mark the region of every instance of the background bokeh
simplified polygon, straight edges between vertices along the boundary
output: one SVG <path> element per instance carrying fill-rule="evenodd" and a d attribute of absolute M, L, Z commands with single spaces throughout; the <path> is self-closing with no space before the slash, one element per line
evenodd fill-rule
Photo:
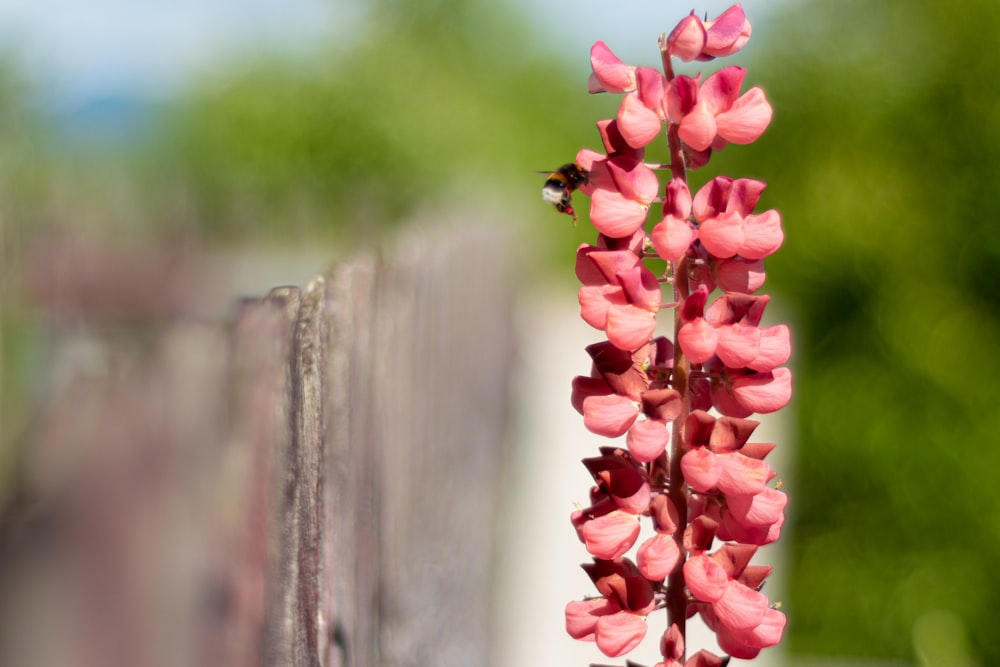
<path fill-rule="evenodd" d="M 755 38 L 738 62 L 751 68 L 747 84 L 764 86 L 776 111 L 772 127 L 753 147 L 729 147 L 692 179 L 696 185 L 719 173 L 760 178 L 770 183 L 761 205 L 780 209 L 787 243 L 769 263 L 768 285 L 795 325 L 797 454 L 787 539 L 790 657 L 813 655 L 937 665 L 1000 665 L 995 619 L 1000 617 L 1000 380 L 1000 82 L 993 56 L 1000 28 L 1000 6 L 993 0 L 788 0 L 778 3 L 747 3 Z M 633 64 L 656 64 L 655 38 L 693 7 L 670 2 L 635 3 L 659 16 L 653 24 L 629 15 L 619 3 L 505 4 L 480 0 L 377 1 L 352 14 L 350 31 L 317 31 L 305 45 L 237 49 L 158 94 L 130 100 L 102 99 L 70 113 L 8 35 L 0 51 L 0 504 L 17 473 L 40 388 L 34 380 L 39 350 L 37 321 L 22 295 L 22 278 L 37 240 L 54 229 L 75 228 L 97 238 L 135 238 L 222 254 L 236 249 L 322 247 L 339 256 L 383 238 L 416 213 L 442 206 L 464 211 L 472 221 L 486 209 L 509 216 L 527 281 L 570 281 L 574 248 L 592 236 L 583 224 L 575 229 L 538 201 L 539 171 L 556 167 L 584 146 L 599 146 L 593 123 L 615 111 L 612 97 L 586 95 L 587 49 L 599 37 Z M 694 9 L 714 15 L 725 4 L 692 2 Z"/>

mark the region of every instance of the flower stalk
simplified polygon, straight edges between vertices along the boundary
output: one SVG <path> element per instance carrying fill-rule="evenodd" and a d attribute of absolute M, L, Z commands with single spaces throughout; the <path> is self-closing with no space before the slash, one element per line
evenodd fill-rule
<path fill-rule="evenodd" d="M 750 658 L 781 640 L 786 618 L 760 591 L 771 568 L 750 563 L 757 548 L 779 538 L 787 496 L 771 484 L 776 475 L 764 460 L 775 445 L 748 441 L 758 423 L 748 416 L 780 410 L 791 398 L 790 335 L 787 325 L 759 326 L 769 297 L 758 293 L 764 281 L 763 261 L 784 241 L 778 212 L 754 213 L 764 182 L 718 176 L 691 195 L 686 171 L 706 166 L 714 153 L 730 143 L 747 144 L 757 139 L 768 126 L 773 112 L 761 88 L 740 92 L 746 71 L 728 66 L 704 78 L 673 74 L 673 59 L 707 61 L 737 52 L 750 37 L 750 24 L 737 4 L 715 19 L 702 21 L 692 13 L 659 41 L 663 71 L 626 65 L 601 41 L 592 46 L 589 91 L 623 95 L 616 118 L 597 122 L 605 152 L 581 150 L 572 166 L 586 175 L 579 189 L 591 198 L 590 221 L 599 233 L 596 243 L 578 248 L 576 269 L 582 318 L 608 338 L 587 348 L 593 370 L 573 380 L 572 402 L 591 432 L 610 439 L 625 436 L 625 446 L 604 446 L 583 461 L 594 480 L 589 505 L 574 512 L 571 520 L 594 562 L 582 565 L 599 595 L 566 605 L 566 629 L 575 638 L 594 642 L 604 654 L 616 658 L 635 649 L 647 633 L 650 613 L 665 609 L 668 621 L 661 637 L 659 667 L 716 667 L 726 660 L 705 648 L 686 657 L 686 620 L 696 614 L 715 632 L 720 650 L 732 657 Z M 645 163 L 645 148 L 665 131 L 670 158 L 668 183 L 661 185 L 655 172 L 666 165 Z M 656 334 L 658 314 L 669 307 L 674 311 L 673 339 Z M 646 226 L 653 203 L 662 203 L 662 215 L 648 232 Z M 646 265 L 649 259 L 666 260 L 667 272 L 658 276 Z M 664 285 L 671 285 L 672 301 L 663 297 Z"/>

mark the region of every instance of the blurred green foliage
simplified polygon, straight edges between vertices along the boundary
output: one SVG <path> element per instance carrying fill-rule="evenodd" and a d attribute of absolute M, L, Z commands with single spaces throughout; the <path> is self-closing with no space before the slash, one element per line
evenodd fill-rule
<path fill-rule="evenodd" d="M 1000 6 L 993 0 L 805 0 L 787 3 L 771 22 L 757 22 L 748 85 L 764 85 L 777 113 L 771 128 L 753 147 L 729 147 L 692 179 L 698 183 L 718 173 L 759 178 L 770 183 L 760 207 L 782 211 L 787 244 L 767 265 L 775 310 L 784 304 L 795 325 L 797 465 L 786 486 L 792 501 L 786 544 L 791 551 L 788 645 L 797 653 L 917 660 L 931 620 L 947 617 L 949 632 L 964 633 L 980 665 L 1000 664 L 1000 646 L 992 638 L 1000 611 L 1000 584 L 993 565 L 1000 560 L 1000 381 L 1000 220 L 994 202 L 1000 180 L 1000 76 L 988 51 L 1000 30 Z M 348 246 L 378 235 L 431 201 L 452 199 L 476 218 L 480 207 L 496 207 L 519 223 L 522 200 L 536 202 L 540 180 L 533 170 L 557 167 L 583 146 L 598 146 L 592 123 L 615 107 L 606 97 L 589 97 L 562 59 L 530 45 L 530 28 L 494 3 L 444 0 L 418 3 L 384 0 L 372 5 L 371 32 L 348 44 L 332 44 L 309 66 L 275 57 L 251 61 L 206 78 L 160 119 L 162 131 L 146 152 L 137 155 L 133 181 L 150 208 L 147 217 L 218 242 L 253 239 L 333 239 Z M 45 204 L 46 164 L 0 161 L 0 189 L 7 231 L 0 248 L 9 262 L 13 239 Z M 568 263 L 577 242 L 592 238 L 583 223 L 576 231 L 540 203 L 530 230 Z M 11 106 L 14 79 L 0 71 L 4 153 L 28 116 Z M 18 408 L 9 381 L 19 355 L 9 312 L 4 327 L 5 415 Z M 181 218 L 168 211 L 179 192 L 186 202 Z"/>

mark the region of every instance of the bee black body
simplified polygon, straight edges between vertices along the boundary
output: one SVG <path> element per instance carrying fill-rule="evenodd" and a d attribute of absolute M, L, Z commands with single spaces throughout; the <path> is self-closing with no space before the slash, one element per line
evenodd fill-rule
<path fill-rule="evenodd" d="M 544 200 L 554 205 L 559 212 L 569 214 L 576 222 L 576 214 L 572 207 L 571 197 L 574 190 L 588 182 L 588 172 L 575 163 L 567 163 L 549 175 L 543 187 L 542 194 Z"/>

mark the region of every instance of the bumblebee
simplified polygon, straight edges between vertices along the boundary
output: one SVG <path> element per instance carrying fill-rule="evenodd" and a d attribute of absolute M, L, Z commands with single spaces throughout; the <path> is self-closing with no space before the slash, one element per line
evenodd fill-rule
<path fill-rule="evenodd" d="M 566 163 L 553 172 L 549 174 L 542 191 L 542 196 L 544 200 L 554 205 L 558 212 L 571 215 L 575 224 L 578 219 L 572 205 L 571 198 L 573 191 L 588 182 L 589 173 L 576 163 Z"/>

